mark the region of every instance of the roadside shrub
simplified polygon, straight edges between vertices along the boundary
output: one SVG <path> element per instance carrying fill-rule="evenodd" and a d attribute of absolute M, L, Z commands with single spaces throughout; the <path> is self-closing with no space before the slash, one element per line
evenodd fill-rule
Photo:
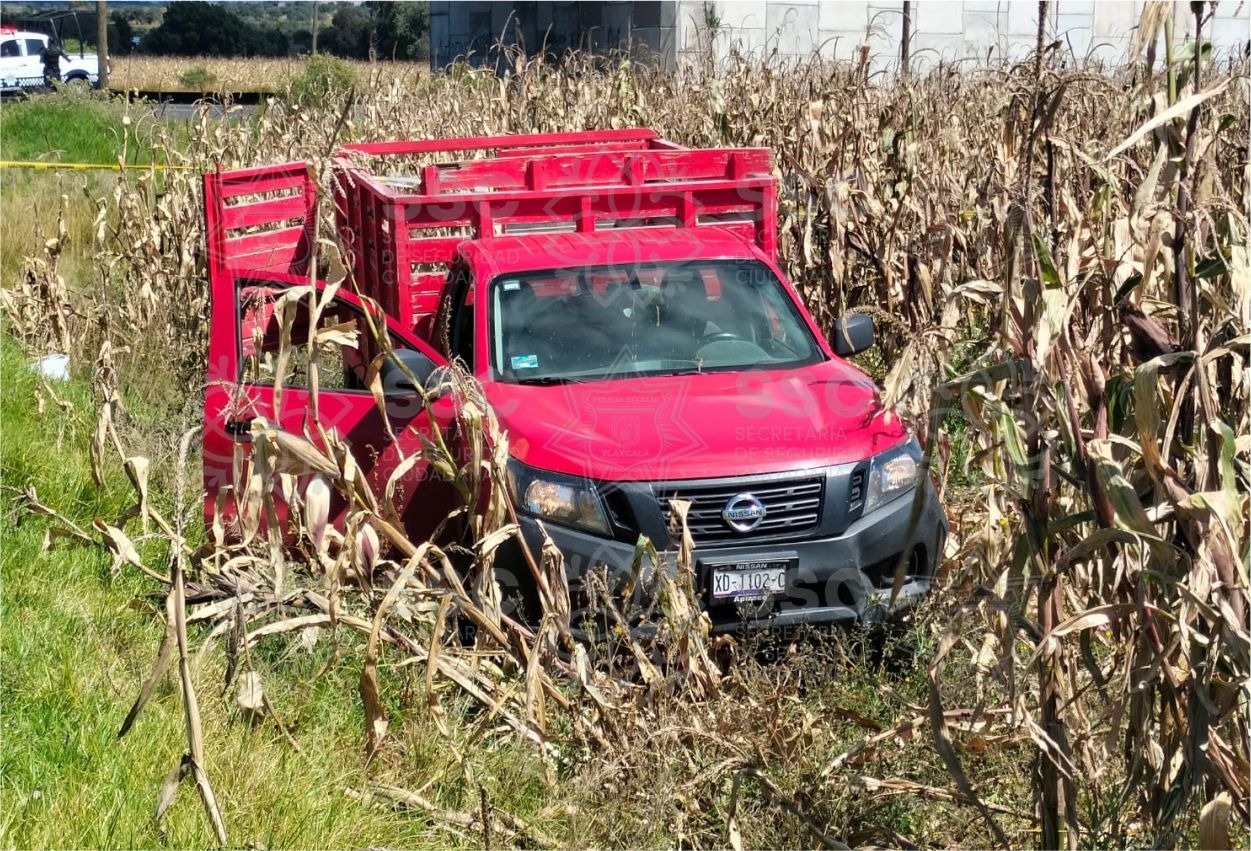
<path fill-rule="evenodd" d="M 289 88 L 289 98 L 292 103 L 302 106 L 309 106 L 323 102 L 329 98 L 345 94 L 354 87 L 355 78 L 348 63 L 339 58 L 323 54 L 317 54 L 310 58 L 303 72 L 292 79 Z"/>
<path fill-rule="evenodd" d="M 184 86 L 204 92 L 210 90 L 218 84 L 218 77 L 210 71 L 203 65 L 195 65 L 179 75 L 178 79 Z"/>

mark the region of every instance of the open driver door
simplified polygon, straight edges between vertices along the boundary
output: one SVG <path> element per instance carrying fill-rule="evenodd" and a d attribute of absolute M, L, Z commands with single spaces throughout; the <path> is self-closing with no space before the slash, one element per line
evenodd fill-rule
<path fill-rule="evenodd" d="M 313 478 L 337 478 L 330 470 L 298 469 L 269 477 L 274 517 L 256 517 L 257 505 L 248 503 L 248 489 L 257 471 L 251 450 L 254 422 L 312 442 L 324 452 L 332 442 L 346 446 L 365 483 L 381 504 L 387 498 L 411 540 L 429 539 L 459 504 L 456 488 L 436 474 L 423 454 L 423 441 L 454 433 L 452 400 L 444 396 L 428 406 L 404 374 L 405 370 L 422 381 L 447 360 L 368 301 L 310 277 L 317 215 L 316 186 L 305 162 L 207 174 L 204 180 L 212 310 L 204 408 L 203 451 L 206 521 L 234 541 L 275 521 L 286 544 L 295 544 L 300 534 L 295 511 Z M 370 365 L 382 347 L 374 332 L 385 334 L 395 355 L 381 364 L 382 405 L 367 385 Z M 330 521 L 342 530 L 349 505 L 331 481 Z"/>

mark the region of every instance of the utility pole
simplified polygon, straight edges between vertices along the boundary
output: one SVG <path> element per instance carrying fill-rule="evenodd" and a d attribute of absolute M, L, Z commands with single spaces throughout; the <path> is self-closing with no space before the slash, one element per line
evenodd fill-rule
<path fill-rule="evenodd" d="M 319 23 L 319 2 L 315 0 L 312 4 L 311 43 L 311 52 L 314 56 L 317 52 L 318 27 Z"/>
<path fill-rule="evenodd" d="M 902 7 L 902 18 L 901 59 L 900 69 L 902 77 L 908 77 L 910 72 L 910 45 L 912 24 L 911 17 L 912 3 L 908 0 L 903 0 Z"/>
<path fill-rule="evenodd" d="M 97 47 L 98 69 L 98 88 L 102 91 L 107 90 L 109 73 L 108 64 L 108 28 L 107 5 L 106 0 L 97 0 Z"/>

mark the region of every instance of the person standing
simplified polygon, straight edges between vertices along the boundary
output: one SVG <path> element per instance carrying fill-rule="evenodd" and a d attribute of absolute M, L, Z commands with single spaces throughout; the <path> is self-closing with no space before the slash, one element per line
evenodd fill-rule
<path fill-rule="evenodd" d="M 45 81 L 48 86 L 61 82 L 60 62 L 62 58 L 69 58 L 55 37 L 50 37 L 47 43 L 40 53 L 40 57 L 43 65 L 43 73 Z"/>

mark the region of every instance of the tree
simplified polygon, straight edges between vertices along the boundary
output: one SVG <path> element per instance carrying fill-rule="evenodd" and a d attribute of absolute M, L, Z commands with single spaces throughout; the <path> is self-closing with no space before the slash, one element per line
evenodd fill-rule
<path fill-rule="evenodd" d="M 110 21 L 114 37 L 111 43 L 111 49 L 116 53 L 129 53 L 133 48 L 134 29 L 128 16 L 120 11 L 114 11 L 110 16 Z"/>
<path fill-rule="evenodd" d="M 145 52 L 156 54 L 181 55 L 237 55 L 242 52 L 241 47 L 246 40 L 243 22 L 237 15 L 217 3 L 185 2 L 173 2 L 168 5 L 160 25 L 149 33 L 142 44 Z"/>
<path fill-rule="evenodd" d="M 411 60 L 426 60 L 429 55 L 429 7 L 427 2 L 396 3 L 395 34 L 397 44 L 402 45 L 404 57 Z"/>
<path fill-rule="evenodd" d="M 389 2 L 385 0 L 371 0 L 365 4 L 373 16 L 375 24 L 375 37 L 372 45 L 375 56 L 381 59 L 423 59 L 428 55 L 429 8 L 427 2 Z"/>
<path fill-rule="evenodd" d="M 310 28 L 305 28 L 297 29 L 290 34 L 288 47 L 290 52 L 297 55 L 311 53 L 312 51 L 312 34 Z"/>
<path fill-rule="evenodd" d="M 367 58 L 375 27 L 375 20 L 369 9 L 359 6 L 348 6 L 337 10 L 333 16 L 330 28 L 322 33 L 319 38 L 319 49 L 341 57 L 354 58 Z"/>
<path fill-rule="evenodd" d="M 276 26 L 253 24 L 245 21 L 233 10 L 221 3 L 182 1 L 167 5 L 161 24 L 144 39 L 143 46 L 145 52 L 156 54 L 232 56 L 247 55 L 284 55 L 288 52 L 289 42 L 287 35 Z"/>

